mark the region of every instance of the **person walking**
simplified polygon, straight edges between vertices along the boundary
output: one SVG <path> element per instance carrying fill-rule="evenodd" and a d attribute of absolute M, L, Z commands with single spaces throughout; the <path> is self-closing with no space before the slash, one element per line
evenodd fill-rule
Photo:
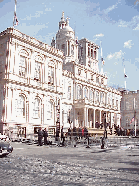
<path fill-rule="evenodd" d="M 41 146 L 42 146 L 43 131 L 42 132 L 41 128 L 39 128 L 38 135 L 38 145 Z"/>
<path fill-rule="evenodd" d="M 48 133 L 46 129 L 46 127 L 43 132 L 44 141 L 44 145 L 47 145 L 47 141 Z"/>

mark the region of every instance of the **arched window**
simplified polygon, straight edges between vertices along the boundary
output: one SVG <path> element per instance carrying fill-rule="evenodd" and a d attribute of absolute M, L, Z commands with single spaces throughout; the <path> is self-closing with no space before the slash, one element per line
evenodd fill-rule
<path fill-rule="evenodd" d="M 74 55 L 74 45 L 71 45 L 71 55 Z"/>
<path fill-rule="evenodd" d="M 34 76 L 34 80 L 40 81 L 41 79 L 41 63 L 40 63 L 37 61 L 35 61 L 35 69 Z"/>
<path fill-rule="evenodd" d="M 90 100 L 93 100 L 93 92 L 94 91 L 90 90 Z"/>
<path fill-rule="evenodd" d="M 88 91 L 86 87 L 84 90 L 85 98 L 88 98 Z"/>
<path fill-rule="evenodd" d="M 103 104 L 104 102 L 104 93 L 102 91 L 100 94 L 101 103 Z"/>
<path fill-rule="evenodd" d="M 82 99 L 82 90 L 81 86 L 78 85 L 77 90 L 77 99 Z"/>
<path fill-rule="evenodd" d="M 54 68 L 53 67 L 49 67 L 48 70 L 48 84 L 53 85 L 54 83 Z"/>
<path fill-rule="evenodd" d="M 48 111 L 49 117 L 47 118 L 52 119 L 53 119 L 54 107 L 54 105 L 52 101 L 49 101 L 48 104 Z"/>
<path fill-rule="evenodd" d="M 33 118 L 37 118 L 36 119 L 40 118 L 40 99 L 39 98 L 35 98 L 34 102 L 33 105 L 34 103 L 33 110 Z"/>
<path fill-rule="evenodd" d="M 25 97 L 22 95 L 20 95 L 17 101 L 17 112 L 18 116 L 26 117 L 25 116 Z"/>
<path fill-rule="evenodd" d="M 97 89 L 95 92 L 95 103 L 99 103 L 99 91 Z"/>
<path fill-rule="evenodd" d="M 26 73 L 26 68 L 27 58 L 25 56 L 21 56 L 20 54 L 19 67 L 19 75 L 25 77 Z"/>

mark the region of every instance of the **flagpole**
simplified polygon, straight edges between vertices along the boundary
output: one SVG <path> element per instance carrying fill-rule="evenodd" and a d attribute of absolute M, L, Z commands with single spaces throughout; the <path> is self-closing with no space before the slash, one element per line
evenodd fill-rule
<path fill-rule="evenodd" d="M 15 23 L 14 25 L 16 14 L 16 10 L 17 0 L 15 0 L 15 8 L 13 21 L 13 29 L 15 25 Z"/>
<path fill-rule="evenodd" d="M 126 91 L 126 78 L 125 75 L 126 77 L 125 72 L 125 64 L 124 67 L 124 79 L 125 89 Z"/>
<path fill-rule="evenodd" d="M 134 99 L 134 118 L 135 130 L 135 138 L 136 136 L 136 117 L 135 104 L 135 97 Z"/>
<path fill-rule="evenodd" d="M 103 62 L 102 58 L 103 60 L 102 55 L 102 41 L 100 41 L 101 51 L 101 62 L 102 66 L 101 69 L 101 73 L 103 73 Z"/>
<path fill-rule="evenodd" d="M 125 91 L 126 89 L 126 79 L 125 68 L 124 59 L 123 57 L 123 61 L 124 71 L 124 81 Z"/>

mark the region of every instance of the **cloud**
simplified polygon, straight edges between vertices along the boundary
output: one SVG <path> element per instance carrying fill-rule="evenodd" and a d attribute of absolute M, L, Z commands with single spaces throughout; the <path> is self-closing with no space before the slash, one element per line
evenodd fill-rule
<path fill-rule="evenodd" d="M 44 28 L 48 28 L 47 24 L 46 26 L 47 22 L 46 24 L 42 24 L 30 25 L 26 25 L 26 23 L 21 23 L 23 24 L 19 24 L 18 29 L 21 30 L 22 30 L 22 32 L 27 34 L 28 35 L 35 37 L 37 37 L 38 32 Z"/>
<path fill-rule="evenodd" d="M 53 33 L 48 33 L 48 34 L 44 36 L 40 35 L 36 37 L 43 42 L 47 43 L 47 44 L 51 45 L 52 38 L 55 37 L 55 32 L 51 32 Z"/>
<path fill-rule="evenodd" d="M 52 11 L 52 9 L 50 8 L 46 8 L 45 11 Z"/>
<path fill-rule="evenodd" d="M 125 21 L 121 20 L 119 20 L 119 24 L 118 27 L 127 27 L 128 25 L 129 24 Z"/>
<path fill-rule="evenodd" d="M 100 34 L 96 34 L 95 37 L 103 37 L 105 35 L 101 33 Z"/>
<path fill-rule="evenodd" d="M 124 43 L 124 48 L 128 48 L 131 49 L 132 45 L 135 45 L 131 43 L 132 41 L 133 40 L 129 40 L 125 42 Z"/>
<path fill-rule="evenodd" d="M 93 36 L 93 42 L 96 43 L 96 42 L 99 38 L 104 36 L 104 34 L 100 33 L 101 34 L 97 34 Z"/>
<path fill-rule="evenodd" d="M 118 7 L 117 5 L 121 2 L 119 1 L 114 5 L 110 6 L 106 9 L 104 11 L 105 14 L 107 14 Z"/>
<path fill-rule="evenodd" d="M 115 59 L 119 59 L 123 57 L 124 53 L 120 50 L 119 52 L 116 52 L 112 54 L 109 54 L 107 57 L 108 60 L 110 60 L 114 58 Z"/>
<path fill-rule="evenodd" d="M 43 14 L 43 11 L 37 11 L 36 10 L 35 15 L 31 15 L 30 13 L 30 15 L 25 17 L 26 18 L 20 19 L 23 20 L 31 20 L 31 18 L 36 18 L 40 17 L 41 14 Z"/>
<path fill-rule="evenodd" d="M 123 20 L 120 20 L 119 19 L 118 24 L 119 22 L 118 27 L 126 27 L 133 28 L 133 30 L 139 30 L 139 16 L 138 15 L 133 17 L 132 17 L 131 21 L 128 22 Z"/>
<path fill-rule="evenodd" d="M 133 29 L 134 30 L 139 30 L 139 24 Z"/>

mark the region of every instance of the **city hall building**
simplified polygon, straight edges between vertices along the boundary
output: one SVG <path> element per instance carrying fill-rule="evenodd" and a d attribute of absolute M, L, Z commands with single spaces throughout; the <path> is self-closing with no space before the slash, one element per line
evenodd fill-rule
<path fill-rule="evenodd" d="M 69 19 L 64 19 L 64 14 L 63 12 L 59 25 L 59 29 L 50 46 L 36 39 L 25 34 L 14 28 L 8 28 L 4 31 L 0 33 L 0 131 L 8 135 L 19 136 L 29 138 L 37 132 L 38 127 L 47 128 L 50 134 L 54 134 L 57 127 L 63 126 L 66 131 L 70 127 L 86 127 L 90 130 L 95 128 L 95 122 L 104 123 L 104 119 L 111 127 L 115 124 L 120 126 L 120 107 L 121 95 L 120 91 L 107 86 L 107 77 L 103 72 L 103 70 L 99 73 L 98 58 L 99 45 L 91 42 L 85 38 L 80 40 L 75 35 L 74 31 L 69 25 Z"/>

